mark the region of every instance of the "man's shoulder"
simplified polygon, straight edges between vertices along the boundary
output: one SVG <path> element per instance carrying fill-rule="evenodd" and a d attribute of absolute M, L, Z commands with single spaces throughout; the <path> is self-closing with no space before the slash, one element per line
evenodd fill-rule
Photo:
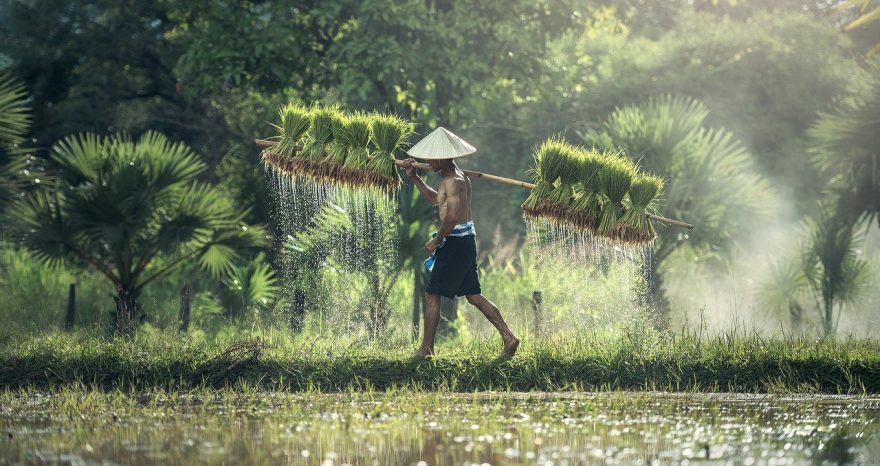
<path fill-rule="evenodd" d="M 441 186 L 447 189 L 447 190 L 457 192 L 462 186 L 466 184 L 466 181 L 464 177 L 457 175 L 447 177 L 443 178 L 441 182 Z"/>

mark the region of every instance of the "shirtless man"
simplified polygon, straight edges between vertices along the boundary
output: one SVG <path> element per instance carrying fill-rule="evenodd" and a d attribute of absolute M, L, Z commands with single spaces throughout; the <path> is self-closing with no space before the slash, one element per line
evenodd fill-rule
<path fill-rule="evenodd" d="M 426 289 L 426 307 L 424 319 L 424 333 L 421 345 L 415 352 L 415 356 L 424 357 L 433 355 L 435 337 L 439 322 L 441 295 L 450 298 L 464 295 L 470 304 L 478 308 L 500 333 L 503 341 L 503 356 L 512 357 L 518 349 L 519 340 L 508 327 L 496 305 L 482 295 L 477 270 L 475 233 L 470 209 L 471 191 L 470 182 L 452 159 L 426 160 L 433 170 L 440 173 L 442 179 L 438 191 L 427 186 L 412 165 L 415 160 L 409 157 L 405 170 L 425 199 L 434 206 L 438 206 L 441 225 L 435 237 L 424 245 L 425 252 L 434 257 L 433 265 Z"/>

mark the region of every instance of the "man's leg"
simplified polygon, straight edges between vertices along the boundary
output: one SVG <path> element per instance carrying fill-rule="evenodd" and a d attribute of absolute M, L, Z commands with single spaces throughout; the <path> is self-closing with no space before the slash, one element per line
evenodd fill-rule
<path fill-rule="evenodd" d="M 504 349 L 503 354 L 509 357 L 514 356 L 519 344 L 519 340 L 508 327 L 501 314 L 497 306 L 482 295 L 482 294 L 466 295 L 468 302 L 479 309 L 482 313 L 499 332 L 503 340 Z"/>
<path fill-rule="evenodd" d="M 425 293 L 425 299 L 424 332 L 421 346 L 416 351 L 416 355 L 433 355 L 434 349 L 434 341 L 439 323 L 440 313 L 440 303 L 441 299 L 440 295 L 429 293 Z"/>

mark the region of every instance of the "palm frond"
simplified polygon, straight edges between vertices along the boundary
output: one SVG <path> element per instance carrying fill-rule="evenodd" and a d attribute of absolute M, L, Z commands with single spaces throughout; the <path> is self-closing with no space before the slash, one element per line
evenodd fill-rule
<path fill-rule="evenodd" d="M 669 96 L 662 96 L 639 106 L 624 107 L 613 112 L 599 129 L 580 134 L 586 144 L 611 152 L 622 151 L 632 160 L 638 162 L 641 169 L 659 176 L 666 180 L 663 200 L 665 217 L 685 218 L 701 226 L 689 233 L 689 244 L 696 250 L 706 250 L 702 246 L 735 240 L 738 219 L 766 215 L 768 202 L 773 193 L 768 182 L 757 174 L 752 157 L 742 144 L 728 131 L 721 129 L 709 129 L 704 126 L 708 113 L 705 106 L 694 99 Z M 661 233 L 661 242 L 680 244 L 676 233 L 665 228 Z M 610 217 L 604 227 L 609 228 L 612 222 Z"/>
<path fill-rule="evenodd" d="M 0 143 L 6 150 L 10 150 L 21 143 L 30 127 L 31 123 L 30 109 L 27 103 L 27 93 L 23 84 L 10 75 L 4 73 L 0 75 Z"/>

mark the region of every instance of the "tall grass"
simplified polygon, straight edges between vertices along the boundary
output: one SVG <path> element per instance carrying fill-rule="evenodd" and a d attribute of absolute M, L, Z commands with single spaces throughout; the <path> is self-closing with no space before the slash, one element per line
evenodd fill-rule
<path fill-rule="evenodd" d="M 81 329 L 95 330 L 99 334 L 107 329 L 114 306 L 114 291 L 104 278 L 89 271 L 50 267 L 35 259 L 25 251 L 18 251 L 5 247 L 0 241 L 0 325 L 0 339 L 23 332 L 52 330 L 63 328 L 70 284 L 76 284 L 74 327 Z M 183 270 L 148 285 L 141 293 L 144 310 L 151 325 L 161 328 L 177 328 L 180 302 L 180 290 L 184 283 L 190 283 L 192 290 L 192 308 L 191 313 L 193 325 L 204 327 L 222 324 L 222 320 L 216 317 L 224 313 L 213 293 L 217 281 L 192 270 Z"/>
<path fill-rule="evenodd" d="M 113 290 L 100 278 L 87 273 L 79 273 L 69 270 L 50 267 L 39 261 L 26 252 L 0 247 L 0 313 L 2 324 L 0 331 L 59 328 L 63 325 L 67 303 L 69 286 L 76 285 L 76 325 L 92 326 L 108 318 L 113 303 L 109 296 Z"/>
<path fill-rule="evenodd" d="M 621 327 L 621 336 L 598 332 L 571 338 L 526 339 L 519 355 L 510 360 L 501 359 L 499 342 L 479 339 L 458 339 L 441 344 L 438 357 L 427 361 L 413 360 L 407 346 L 391 346 L 380 340 L 358 343 L 344 339 L 320 340 L 307 335 L 296 336 L 276 331 L 243 332 L 227 338 L 181 337 L 169 332 L 144 332 L 130 340 L 105 340 L 86 334 L 21 335 L 0 343 L 0 388 L 57 387 L 80 384 L 97 388 L 183 389 L 245 385 L 270 389 L 334 391 L 401 388 L 469 392 L 477 390 L 646 390 L 734 392 L 880 393 L 880 344 L 876 341 L 799 341 L 728 334 L 705 339 L 690 331 L 668 334 L 648 332 L 638 325 Z"/>

